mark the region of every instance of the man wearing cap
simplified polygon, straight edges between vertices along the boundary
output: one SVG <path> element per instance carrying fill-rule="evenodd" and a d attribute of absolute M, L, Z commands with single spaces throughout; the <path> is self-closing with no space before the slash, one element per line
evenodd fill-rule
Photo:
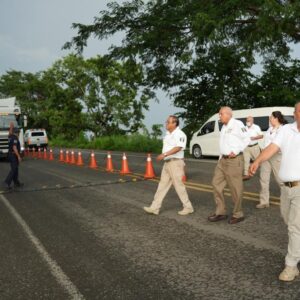
<path fill-rule="evenodd" d="M 254 161 L 257 158 L 261 151 L 259 146 L 258 141 L 259 140 L 263 138 L 263 135 L 261 129 L 258 125 L 254 124 L 254 120 L 252 116 L 248 116 L 246 120 L 246 128 L 250 138 L 249 144 L 248 145 L 245 149 L 243 154 L 244 156 L 244 169 L 243 180 L 247 180 L 251 178 L 250 177 L 248 173 L 250 164 L 250 160 Z"/>
<path fill-rule="evenodd" d="M 229 107 L 222 107 L 219 112 L 220 120 L 223 125 L 220 134 L 220 157 L 215 170 L 212 182 L 214 197 L 216 205 L 215 213 L 209 216 L 208 219 L 211 222 L 215 222 L 227 219 L 226 206 L 223 192 L 226 185 L 228 183 L 234 205 L 233 213 L 228 223 L 231 224 L 235 224 L 244 220 L 244 215 L 242 209 L 243 179 L 242 179 L 244 164 L 243 151 L 249 142 L 249 138 L 243 123 L 241 121 L 237 120 L 232 117 L 232 109 Z"/>
<path fill-rule="evenodd" d="M 10 163 L 11 169 L 5 181 L 6 186 L 7 184 L 7 188 L 9 191 L 12 187 L 11 186 L 12 180 L 14 183 L 15 188 L 16 187 L 20 187 L 24 185 L 19 181 L 18 176 L 19 163 L 21 162 L 20 149 L 20 144 L 18 136 L 19 132 L 19 129 L 11 126 L 10 131 L 8 138 L 9 149 L 8 150 L 8 159 Z"/>
<path fill-rule="evenodd" d="M 167 132 L 163 142 L 163 148 L 162 153 L 157 158 L 158 161 L 164 160 L 164 165 L 162 170 L 161 177 L 154 199 L 150 207 L 144 207 L 145 211 L 150 214 L 158 215 L 164 198 L 172 184 L 173 184 L 178 195 L 183 205 L 183 209 L 177 213 L 180 215 L 187 215 L 193 213 L 194 211 L 193 207 L 190 201 L 184 184 L 182 179 L 184 174 L 184 151 L 187 139 L 185 133 L 179 129 L 179 121 L 177 117 L 172 115 L 167 118 L 166 125 Z"/>
<path fill-rule="evenodd" d="M 283 183 L 281 187 L 281 213 L 284 220 L 288 227 L 288 234 L 289 238 L 288 245 L 288 252 L 285 258 L 285 268 L 279 276 L 279 280 L 286 281 L 292 281 L 299 275 L 299 271 L 297 265 L 300 261 L 300 150 L 300 101 L 295 106 L 294 116 L 295 122 L 291 124 L 284 125 L 278 133 L 270 145 L 262 151 L 262 152 L 249 168 L 249 173 L 252 177 L 256 172 L 262 162 L 269 160 L 272 156 L 281 151 L 282 155 L 281 163 L 278 176 Z"/>

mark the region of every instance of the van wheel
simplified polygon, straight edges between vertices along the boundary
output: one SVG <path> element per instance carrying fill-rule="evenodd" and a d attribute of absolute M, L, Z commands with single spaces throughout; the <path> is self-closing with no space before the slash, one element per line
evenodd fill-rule
<path fill-rule="evenodd" d="M 193 148 L 193 153 L 192 151 L 194 158 L 199 159 L 202 157 L 202 151 L 200 146 L 198 145 L 194 145 Z"/>

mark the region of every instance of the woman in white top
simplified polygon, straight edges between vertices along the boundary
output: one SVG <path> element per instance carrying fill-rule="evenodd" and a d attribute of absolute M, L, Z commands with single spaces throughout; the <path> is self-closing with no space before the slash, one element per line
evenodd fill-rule
<path fill-rule="evenodd" d="M 269 195 L 270 197 L 269 189 L 270 177 L 272 170 L 279 187 L 282 183 L 278 176 L 278 173 L 281 161 L 281 153 L 277 153 L 272 157 L 268 160 L 262 163 L 260 171 L 260 183 L 261 187 L 260 194 L 260 204 L 256 205 L 256 208 L 265 208 L 269 207 Z M 264 149 L 270 144 L 271 144 L 277 134 L 283 125 L 287 123 L 284 117 L 280 111 L 273 111 L 270 117 L 270 123 L 271 125 L 265 135 Z"/>

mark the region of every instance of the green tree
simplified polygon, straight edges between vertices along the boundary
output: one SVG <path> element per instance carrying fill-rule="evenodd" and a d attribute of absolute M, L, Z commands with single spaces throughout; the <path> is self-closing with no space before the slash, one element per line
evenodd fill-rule
<path fill-rule="evenodd" d="M 153 124 L 151 130 L 152 128 L 152 132 L 151 134 L 152 138 L 157 139 L 161 137 L 162 135 L 162 131 L 163 125 L 161 124 Z"/>
<path fill-rule="evenodd" d="M 261 104 L 257 99 L 255 93 L 256 79 L 250 71 L 255 62 L 256 55 L 261 55 L 266 63 L 271 57 L 281 58 L 288 66 L 291 43 L 299 43 L 300 37 L 299 21 L 300 17 L 300 1 L 284 0 L 210 0 L 153 0 L 147 1 L 133 0 L 119 4 L 115 2 L 109 3 L 107 11 L 102 11 L 92 25 L 72 24 L 78 33 L 71 41 L 65 44 L 65 48 L 73 47 L 80 52 L 86 45 L 91 34 L 101 40 L 120 32 L 125 34 L 121 47 L 111 46 L 110 56 L 120 59 L 132 58 L 142 63 L 145 74 L 145 81 L 150 87 L 155 88 L 159 87 L 169 92 L 174 99 L 175 105 L 187 109 L 182 115 L 191 127 L 193 123 L 203 120 L 206 114 L 215 113 L 220 105 L 230 105 L 235 108 L 252 107 Z M 274 87 L 270 87 L 270 93 Z"/>

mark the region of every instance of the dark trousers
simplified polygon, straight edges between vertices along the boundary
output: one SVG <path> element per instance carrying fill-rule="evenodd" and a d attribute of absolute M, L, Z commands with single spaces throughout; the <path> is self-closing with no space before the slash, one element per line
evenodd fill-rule
<path fill-rule="evenodd" d="M 13 154 L 9 154 L 8 159 L 10 163 L 11 169 L 5 181 L 5 182 L 9 187 L 11 184 L 13 180 L 14 184 L 18 184 L 19 183 L 18 176 L 18 172 L 19 162 L 17 156 Z"/>

